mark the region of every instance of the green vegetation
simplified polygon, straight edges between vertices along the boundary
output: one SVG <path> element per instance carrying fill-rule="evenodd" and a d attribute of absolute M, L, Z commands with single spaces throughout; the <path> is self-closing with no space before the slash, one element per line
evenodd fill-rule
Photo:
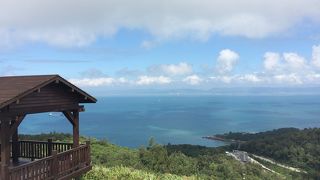
<path fill-rule="evenodd" d="M 93 162 L 97 167 L 92 170 L 91 174 L 100 174 L 104 171 L 103 176 L 112 174 L 112 172 L 118 172 L 119 169 L 125 171 L 120 173 L 116 176 L 111 176 L 107 178 L 116 178 L 118 175 L 122 177 L 122 173 L 125 175 L 128 169 L 135 169 L 135 172 L 141 176 L 146 175 L 143 179 L 148 179 L 149 175 L 153 179 L 205 179 L 242 179 L 244 176 L 247 179 L 280 179 L 281 177 L 263 170 L 258 166 L 251 164 L 243 164 L 225 155 L 223 151 L 199 146 L 195 146 L 195 149 L 203 149 L 199 153 L 188 151 L 193 154 L 192 156 L 184 154 L 180 151 L 185 145 L 181 146 L 175 145 L 162 146 L 155 143 L 151 140 L 148 147 L 142 147 L 138 149 L 131 149 L 114 145 L 104 141 L 92 141 L 92 154 Z M 128 175 L 128 179 L 134 176 Z M 90 172 L 85 178 L 90 176 Z M 140 176 L 136 175 L 138 180 Z"/>
<path fill-rule="evenodd" d="M 223 148 L 209 148 L 200 146 L 184 145 L 170 145 L 164 146 L 156 144 L 152 138 L 148 146 L 137 149 L 132 149 L 115 145 L 103 140 L 99 140 L 91 139 L 92 155 L 92 159 L 94 167 L 90 172 L 83 177 L 84 180 L 101 179 L 183 179 L 187 180 L 192 179 L 240 179 L 244 178 L 249 179 L 282 179 L 282 177 L 261 169 L 259 166 L 252 164 L 243 164 L 226 155 Z M 34 136 L 22 136 L 20 137 L 41 140 L 46 140 L 50 137 L 54 137 L 54 139 L 62 141 L 70 141 L 70 135 L 65 134 L 65 138 L 63 138 L 64 134 L 51 133 L 51 135 L 45 134 Z M 80 138 L 84 141 L 86 138 Z"/>
<path fill-rule="evenodd" d="M 255 160 L 256 160 L 260 163 L 269 168 L 282 175 L 287 179 L 313 179 L 311 178 L 307 178 L 306 175 L 306 174 L 296 172 L 292 171 L 290 171 L 287 169 L 271 163 L 266 161 L 261 160 L 256 158 Z"/>
<path fill-rule="evenodd" d="M 253 134 L 243 133 L 230 133 L 222 135 L 215 135 L 225 139 L 231 139 L 245 141 L 247 142 L 242 143 L 240 149 L 251 153 L 270 158 L 276 161 L 293 167 L 297 167 L 302 169 L 307 172 L 306 179 L 320 179 L 320 128 L 312 128 L 304 129 L 300 130 L 295 128 L 285 128 L 281 129 Z"/>
<path fill-rule="evenodd" d="M 103 166 L 94 166 L 92 170 L 83 177 L 83 179 L 93 180 L 108 179 L 117 179 L 126 180 L 130 179 L 139 180 L 160 180 L 158 179 L 165 180 L 196 180 L 197 178 L 193 176 L 193 177 L 180 176 L 176 175 L 168 174 L 156 174 L 154 173 L 136 169 L 122 166 L 118 166 L 109 168 L 107 168 Z"/>
<path fill-rule="evenodd" d="M 253 134 L 245 133 L 229 133 L 215 136 L 227 139 L 232 139 L 242 141 L 240 149 L 248 152 L 254 154 L 269 158 L 281 163 L 307 171 L 307 174 L 294 172 L 262 160 L 256 159 L 267 167 L 281 174 L 280 175 L 264 170 L 259 166 L 254 164 L 243 164 L 226 155 L 224 151 L 238 148 L 238 144 L 233 144 L 226 146 L 216 148 L 192 145 L 160 145 L 155 143 L 154 139 L 150 139 L 149 146 L 135 149 L 114 145 L 105 140 L 90 139 L 92 150 L 93 169 L 83 177 L 84 180 L 91 179 L 177 179 L 182 179 L 186 180 L 199 179 L 301 179 L 320 179 L 320 129 L 316 128 L 299 130 L 294 128 L 287 128 Z M 29 139 L 46 141 L 48 138 L 52 138 L 56 141 L 72 142 L 72 138 L 71 134 L 55 133 L 50 134 L 30 135 L 21 135 L 19 139 Z M 82 142 L 89 139 L 81 137 Z"/>

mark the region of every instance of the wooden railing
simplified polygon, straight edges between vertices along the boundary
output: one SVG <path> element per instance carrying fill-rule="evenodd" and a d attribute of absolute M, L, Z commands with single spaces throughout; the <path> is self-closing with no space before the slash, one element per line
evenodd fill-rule
<path fill-rule="evenodd" d="M 17 142 L 17 157 L 28 158 L 32 160 L 39 159 L 52 155 L 52 151 L 56 150 L 58 153 L 66 151 L 72 149 L 73 145 L 72 143 L 58 142 L 53 142 L 52 139 L 48 139 L 48 141 L 40 141 L 26 140 L 22 140 Z M 11 157 L 13 156 L 12 147 L 13 146 L 10 146 L 11 152 L 12 152 Z M 0 145 L 0 150 L 1 148 L 1 143 Z M 0 160 L 1 162 L 1 157 Z"/>
<path fill-rule="evenodd" d="M 18 155 L 20 157 L 34 159 L 41 159 L 48 156 L 52 155 L 52 151 L 55 150 L 59 153 L 62 152 L 72 149 L 72 143 L 66 143 L 56 142 L 52 142 L 52 140 L 44 141 L 29 141 L 23 140 L 25 141 L 18 141 L 19 152 Z"/>
<path fill-rule="evenodd" d="M 51 156 L 25 164 L 18 166 L 9 168 L 9 180 L 28 180 L 57 179 L 70 179 L 77 176 L 83 172 L 87 171 L 91 168 L 90 149 L 90 144 L 88 143 L 64 152 L 58 153 L 54 149 L 52 156 Z"/>

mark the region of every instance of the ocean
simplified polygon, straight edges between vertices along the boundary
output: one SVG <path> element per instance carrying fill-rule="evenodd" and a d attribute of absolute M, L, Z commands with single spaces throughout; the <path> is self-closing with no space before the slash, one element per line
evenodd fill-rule
<path fill-rule="evenodd" d="M 106 97 L 98 97 L 98 102 L 95 104 L 85 104 L 86 111 L 80 114 L 80 131 L 81 135 L 107 140 L 118 145 L 130 147 L 146 146 L 151 137 L 155 138 L 156 142 L 163 144 L 189 144 L 202 145 L 214 147 L 223 145 L 225 143 L 201 138 L 204 136 L 231 132 L 250 132 L 252 133 L 286 127 L 306 128 L 313 127 L 320 127 L 320 96 L 307 95 L 295 96 L 200 96 L 134 96 L 126 97 L 122 96 Z M 19 133 L 29 134 L 33 134 L 53 132 L 72 132 L 72 127 L 68 121 L 59 113 L 42 113 L 44 114 L 28 115 L 19 128 Z"/>

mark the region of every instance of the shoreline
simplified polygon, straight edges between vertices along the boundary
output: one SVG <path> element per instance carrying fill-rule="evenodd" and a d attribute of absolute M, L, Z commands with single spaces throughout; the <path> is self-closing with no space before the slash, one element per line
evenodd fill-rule
<path fill-rule="evenodd" d="M 219 141 L 229 143 L 244 143 L 247 141 L 243 141 L 231 139 L 227 139 L 213 135 L 214 136 L 204 136 L 201 138 L 215 141 Z"/>

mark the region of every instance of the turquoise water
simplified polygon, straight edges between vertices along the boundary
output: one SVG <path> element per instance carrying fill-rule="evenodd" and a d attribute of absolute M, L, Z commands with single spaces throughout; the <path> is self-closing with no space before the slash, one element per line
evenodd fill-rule
<path fill-rule="evenodd" d="M 158 143 L 167 144 L 167 143 L 178 144 L 196 144 L 210 146 L 218 146 L 223 144 L 220 142 L 212 141 L 200 138 L 203 136 L 232 131 L 251 132 L 257 132 L 284 127 L 295 127 L 299 128 L 314 127 L 320 127 L 320 96 L 187 96 L 183 97 L 179 96 L 150 96 L 146 97 L 108 97 L 98 98 L 98 104 L 86 104 L 86 112 L 81 113 L 81 121 L 80 134 L 90 136 L 102 139 L 106 139 L 116 144 L 131 147 L 138 147 L 142 145 L 146 145 L 150 137 L 154 137 Z M 50 116 L 47 114 L 29 115 L 19 127 L 20 133 L 30 133 L 32 134 L 44 132 L 72 132 L 72 127 L 64 117 L 57 113 Z"/>

